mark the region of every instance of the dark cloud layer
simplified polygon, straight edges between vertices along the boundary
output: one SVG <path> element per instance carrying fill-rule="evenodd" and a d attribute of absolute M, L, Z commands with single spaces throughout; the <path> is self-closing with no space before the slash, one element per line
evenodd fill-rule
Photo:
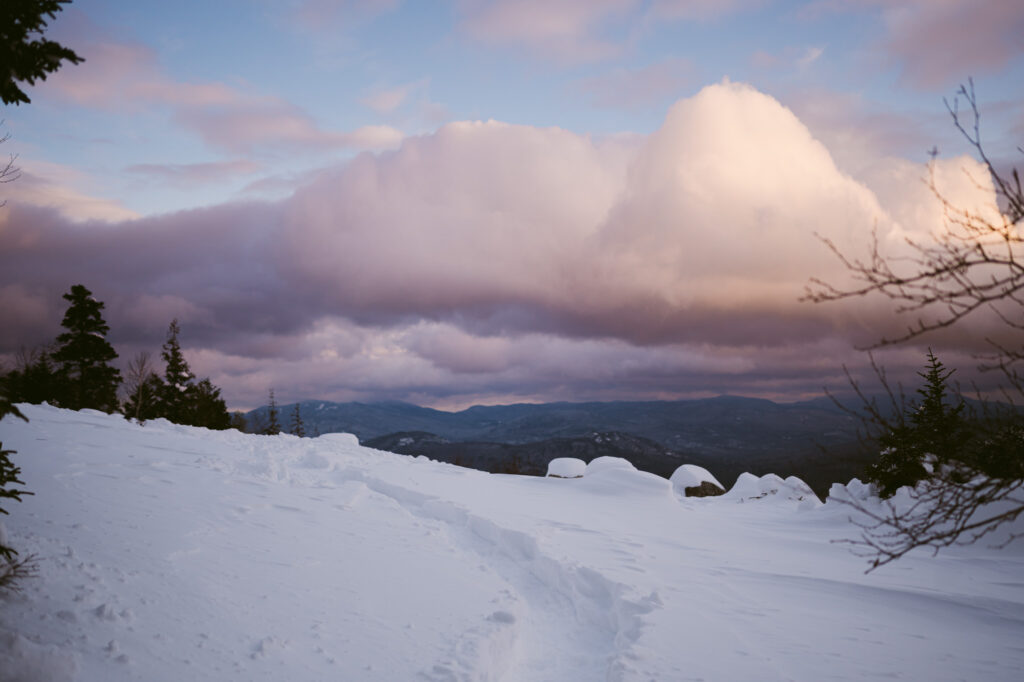
<path fill-rule="evenodd" d="M 839 283 L 846 277 L 814 234 L 830 237 L 847 250 L 864 249 L 873 224 L 897 255 L 906 235 L 927 235 L 941 219 L 941 206 L 919 186 L 922 167 L 892 160 L 884 191 L 850 177 L 788 108 L 747 86 L 723 83 L 673 106 L 660 130 L 649 137 L 596 140 L 559 129 L 480 122 L 450 123 L 431 135 L 408 139 L 394 152 L 366 155 L 323 173 L 281 203 L 240 203 L 115 223 L 73 221 L 57 210 L 12 201 L 0 216 L 0 297 L 7 320 L 0 333 L 0 354 L 53 339 L 63 306 L 60 294 L 81 281 L 105 301 L 121 353 L 160 346 L 169 319 L 180 318 L 193 366 L 224 386 L 233 405 L 254 405 L 271 385 L 286 398 L 394 397 L 455 403 L 474 399 L 660 397 L 726 392 L 797 397 L 820 391 L 821 384 L 842 379 L 840 365 L 857 359 L 851 347 L 896 329 L 888 305 L 866 300 L 840 306 L 815 306 L 798 300 L 812 275 Z M 985 211 L 993 196 L 964 177 L 962 158 L 939 170 L 953 200 Z M 949 348 L 977 347 L 978 333 L 952 333 L 944 342 Z"/>

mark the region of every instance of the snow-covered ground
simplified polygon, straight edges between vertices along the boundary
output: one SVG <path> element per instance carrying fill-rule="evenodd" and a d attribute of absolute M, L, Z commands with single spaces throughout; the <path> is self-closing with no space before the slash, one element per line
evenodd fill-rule
<path fill-rule="evenodd" d="M 727 496 L 683 499 L 669 481 L 609 461 L 589 466 L 582 478 L 541 478 L 495 475 L 363 448 L 349 435 L 263 437 L 175 426 L 159 420 L 140 427 L 115 416 L 25 405 L 28 424 L 7 418 L 0 431 L 34 496 L 9 505 L 5 522 L 11 544 L 39 557 L 39 577 L 25 583 L 23 593 L 0 597 L 0 680 L 172 681 L 193 680 L 504 680 L 516 682 L 614 680 L 1019 680 L 1024 672 L 1024 542 L 999 551 L 981 545 L 913 555 L 865 576 L 866 562 L 830 540 L 854 536 L 847 507 L 806 497 L 793 479 L 743 477 Z"/>

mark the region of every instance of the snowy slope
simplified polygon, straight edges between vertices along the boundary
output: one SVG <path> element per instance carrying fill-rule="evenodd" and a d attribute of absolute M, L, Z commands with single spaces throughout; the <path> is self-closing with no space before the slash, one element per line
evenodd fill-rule
<path fill-rule="evenodd" d="M 12 545 L 39 556 L 40 575 L 19 594 L 0 597 L 0 680 L 289 680 L 501 680 L 523 682 L 546 680 L 1024 680 L 1024 554 L 1019 543 L 1001 551 L 976 546 L 951 550 L 934 559 L 922 552 L 865 576 L 865 562 L 829 540 L 854 535 L 846 507 L 802 495 L 798 481 L 751 477 L 723 498 L 681 499 L 667 480 L 623 466 L 597 466 L 576 480 L 495 475 L 362 448 L 352 436 L 332 434 L 315 439 L 254 436 L 181 427 L 158 421 L 139 427 L 114 416 L 25 405 L 30 424 L 6 419 L 0 426 L 0 441 L 13 448 L 31 496 L 4 518 Z"/>

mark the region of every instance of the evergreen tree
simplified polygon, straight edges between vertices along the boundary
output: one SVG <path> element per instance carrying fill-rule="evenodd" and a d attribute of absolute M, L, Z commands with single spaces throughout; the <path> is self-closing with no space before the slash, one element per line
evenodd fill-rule
<path fill-rule="evenodd" d="M 278 417 L 278 409 L 274 395 L 274 390 L 270 388 L 269 395 L 269 401 L 267 415 L 267 422 L 259 432 L 264 435 L 276 435 L 280 433 L 281 429 Z"/>
<path fill-rule="evenodd" d="M 289 431 L 290 433 L 299 437 L 306 437 L 304 423 L 301 416 L 299 403 L 296 403 L 292 412 Z"/>
<path fill-rule="evenodd" d="M 243 433 L 247 431 L 248 424 L 244 414 L 239 411 L 230 412 L 229 427 L 237 430 Z"/>
<path fill-rule="evenodd" d="M 889 497 L 902 486 L 912 486 L 930 475 L 925 465 L 926 457 L 931 456 L 939 463 L 958 458 L 969 435 L 963 415 L 965 405 L 959 398 L 950 406 L 948 396 L 948 380 L 955 370 L 948 370 L 929 349 L 927 355 L 926 371 L 918 373 L 926 382 L 917 392 L 921 397 L 920 403 L 912 403 L 895 426 L 878 439 L 881 450 L 879 460 L 868 469 L 868 480 L 878 484 L 881 497 Z"/>
<path fill-rule="evenodd" d="M 943 461 L 947 461 L 958 456 L 966 440 L 967 434 L 963 413 L 965 408 L 964 402 L 958 396 L 953 405 L 947 405 L 948 380 L 955 371 L 946 368 L 928 348 L 926 371 L 917 373 L 925 380 L 924 386 L 917 390 L 922 399 L 920 405 L 909 417 L 921 449 Z"/>
<path fill-rule="evenodd" d="M 14 450 L 5 450 L 0 441 L 0 499 L 13 499 L 20 502 L 20 496 L 34 494 L 27 491 L 11 487 L 11 485 L 24 485 L 23 481 L 19 480 L 20 469 L 11 462 L 10 455 L 15 454 Z M 26 417 L 11 402 L 3 392 L 3 386 L 0 386 L 0 420 L 9 415 L 28 421 Z M 0 557 L 8 563 L 12 562 L 17 552 L 12 548 L 0 543 Z M 4 584 L 9 572 L 0 566 L 0 587 Z M 7 514 L 7 511 L 0 507 L 0 514 Z"/>
<path fill-rule="evenodd" d="M 17 368 L 8 373 L 4 378 L 8 397 L 15 402 L 38 404 L 45 402 L 57 404 L 63 385 L 61 374 L 54 364 L 47 348 L 30 352 L 20 351 L 17 363 Z"/>
<path fill-rule="evenodd" d="M 58 365 L 62 378 L 63 387 L 58 397 L 59 406 L 75 409 L 91 408 L 111 413 L 118 407 L 117 390 L 121 380 L 120 371 L 108 364 L 118 356 L 106 338 L 109 327 L 102 318 L 103 303 L 95 299 L 87 288 L 79 284 L 74 286 L 62 297 L 70 303 L 61 325 L 67 330 L 57 337 L 58 348 L 52 357 Z"/>
<path fill-rule="evenodd" d="M 180 328 L 176 318 L 169 325 L 166 341 L 163 345 L 161 355 L 165 365 L 164 377 L 159 395 L 159 415 L 175 423 L 182 424 L 188 423 L 189 405 L 195 378 L 182 353 L 178 339 Z"/>
<path fill-rule="evenodd" d="M 20 82 L 31 86 L 38 80 L 45 80 L 48 74 L 60 68 L 62 60 L 77 64 L 83 61 L 74 51 L 56 42 L 43 38 L 42 35 L 48 23 L 45 17 L 54 18 L 70 0 L 4 0 L 0 7 L 0 65 L 4 65 L 0 73 L 0 101 L 6 104 L 30 103 L 30 99 L 21 88 Z"/>
<path fill-rule="evenodd" d="M 216 430 L 224 430 L 231 427 L 231 420 L 227 410 L 225 401 L 221 398 L 220 389 L 214 386 L 209 378 L 204 378 L 192 387 L 189 393 L 189 407 L 188 424 Z"/>

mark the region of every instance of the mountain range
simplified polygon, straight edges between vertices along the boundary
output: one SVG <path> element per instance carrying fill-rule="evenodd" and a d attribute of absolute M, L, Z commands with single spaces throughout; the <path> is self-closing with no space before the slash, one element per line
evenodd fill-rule
<path fill-rule="evenodd" d="M 350 432 L 369 447 L 440 460 L 494 472 L 507 471 L 543 475 L 549 460 L 560 455 L 588 460 L 604 455 L 625 457 L 642 469 L 667 477 L 682 462 L 705 466 L 728 485 L 742 471 L 800 476 L 821 493 L 829 484 L 860 475 L 867 461 L 857 446 L 858 420 L 826 398 L 790 403 L 733 396 L 705 399 L 665 401 L 562 402 L 471 407 L 457 412 L 447 412 L 396 401 L 338 403 L 314 400 L 298 403 L 307 433 Z M 286 428 L 295 404 L 279 405 L 279 421 Z M 251 425 L 266 417 L 266 406 L 245 415 Z"/>

